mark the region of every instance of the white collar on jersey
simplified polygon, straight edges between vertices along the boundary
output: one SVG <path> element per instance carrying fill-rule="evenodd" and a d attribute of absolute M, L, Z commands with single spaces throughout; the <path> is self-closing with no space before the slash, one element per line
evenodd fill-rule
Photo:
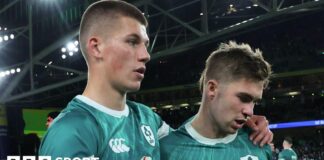
<path fill-rule="evenodd" d="M 214 145 L 219 143 L 223 143 L 226 144 L 231 142 L 236 138 L 237 134 L 237 131 L 235 134 L 231 134 L 223 138 L 217 138 L 215 139 L 207 138 L 198 133 L 191 125 L 192 121 L 189 122 L 185 124 L 185 128 L 192 138 L 199 142 L 200 143 L 208 145 Z"/>
<path fill-rule="evenodd" d="M 82 95 L 77 95 L 76 98 L 82 101 L 92 107 L 109 115 L 119 118 L 124 117 L 122 116 L 127 117 L 129 114 L 129 108 L 127 104 L 125 105 L 124 110 L 120 111 L 111 109 L 102 105 L 87 97 Z"/>

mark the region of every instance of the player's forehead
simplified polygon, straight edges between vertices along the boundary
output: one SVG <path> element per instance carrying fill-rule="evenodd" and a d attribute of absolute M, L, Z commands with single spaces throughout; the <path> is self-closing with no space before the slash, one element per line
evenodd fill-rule
<path fill-rule="evenodd" d="M 147 33 L 146 26 L 139 21 L 131 17 L 121 17 L 115 25 L 115 30 L 110 31 L 115 33 L 126 37 L 137 38 L 142 41 L 145 42 L 149 42 L 149 38 Z"/>
<path fill-rule="evenodd" d="M 233 81 L 224 83 L 227 84 L 227 90 L 236 94 L 238 94 L 251 97 L 254 99 L 261 99 L 264 87 L 263 88 L 264 84 L 262 81 L 259 82 L 243 78 Z"/>

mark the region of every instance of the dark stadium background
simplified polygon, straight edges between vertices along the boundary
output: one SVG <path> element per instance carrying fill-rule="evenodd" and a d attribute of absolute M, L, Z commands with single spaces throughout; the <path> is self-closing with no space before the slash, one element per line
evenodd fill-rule
<path fill-rule="evenodd" d="M 221 42 L 232 40 L 248 43 L 252 46 L 262 50 L 265 58 L 271 63 L 275 74 L 271 79 L 269 87 L 265 90 L 262 102 L 255 107 L 255 114 L 265 115 L 271 124 L 277 123 L 316 120 L 323 120 L 323 124 L 315 126 L 272 130 L 275 135 L 274 140 L 276 148 L 281 149 L 283 138 L 288 135 L 293 137 L 295 145 L 293 147 L 299 155 L 300 159 L 324 159 L 324 144 L 323 140 L 324 112 L 324 0 L 167 0 L 143 0 L 137 1 L 129 0 L 140 8 L 149 21 L 149 28 L 151 61 L 147 65 L 147 71 L 140 91 L 129 94 L 129 99 L 138 101 L 150 106 L 166 121 L 172 126 L 176 128 L 185 120 L 196 113 L 199 106 L 200 94 L 197 83 L 206 58 Z M 18 155 L 28 152 L 26 148 L 33 148 L 33 143 L 26 140 L 31 132 L 42 135 L 45 129 L 46 114 L 51 111 L 63 109 L 74 96 L 82 93 L 86 82 L 86 65 L 79 50 L 71 57 L 66 53 L 66 58 L 62 59 L 62 48 L 70 41 L 74 42 L 78 37 L 77 32 L 81 16 L 85 8 L 96 0 L 0 0 L 0 7 L 0 58 L 0 159 L 5 159 L 7 154 Z M 4 40 L 4 36 L 14 34 L 14 39 Z M 18 74 L 17 68 L 21 69 Z"/>

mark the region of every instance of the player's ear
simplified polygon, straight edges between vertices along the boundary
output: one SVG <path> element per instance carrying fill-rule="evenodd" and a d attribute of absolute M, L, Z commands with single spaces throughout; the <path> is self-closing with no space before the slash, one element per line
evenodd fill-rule
<path fill-rule="evenodd" d="M 101 58 L 103 55 L 101 49 L 101 44 L 102 46 L 101 39 L 99 37 L 93 36 L 94 37 L 90 37 L 87 42 L 88 53 L 88 57 L 89 56 L 96 58 Z"/>
<path fill-rule="evenodd" d="M 207 92 L 208 97 L 213 98 L 214 98 L 217 93 L 218 86 L 218 82 L 216 80 L 210 79 L 212 80 L 208 80 L 206 88 L 207 89 L 206 93 Z"/>

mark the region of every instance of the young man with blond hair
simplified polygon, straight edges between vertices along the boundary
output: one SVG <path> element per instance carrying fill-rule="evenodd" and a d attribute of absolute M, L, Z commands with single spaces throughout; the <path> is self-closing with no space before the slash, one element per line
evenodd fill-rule
<path fill-rule="evenodd" d="M 161 150 L 161 160 L 194 160 L 198 159 L 211 160 L 219 159 L 226 160 L 270 160 L 272 155 L 270 147 L 268 145 L 262 148 L 252 143 L 249 138 L 250 128 L 242 128 L 253 114 L 254 105 L 262 98 L 263 89 L 267 86 L 271 72 L 271 67 L 263 58 L 260 50 L 254 50 L 247 44 L 238 44 L 235 42 L 231 41 L 228 43 L 222 43 L 217 50 L 212 53 L 207 59 L 205 68 L 201 76 L 200 83 L 202 94 L 202 102 L 199 110 L 196 115 L 177 130 L 160 140 Z"/>

